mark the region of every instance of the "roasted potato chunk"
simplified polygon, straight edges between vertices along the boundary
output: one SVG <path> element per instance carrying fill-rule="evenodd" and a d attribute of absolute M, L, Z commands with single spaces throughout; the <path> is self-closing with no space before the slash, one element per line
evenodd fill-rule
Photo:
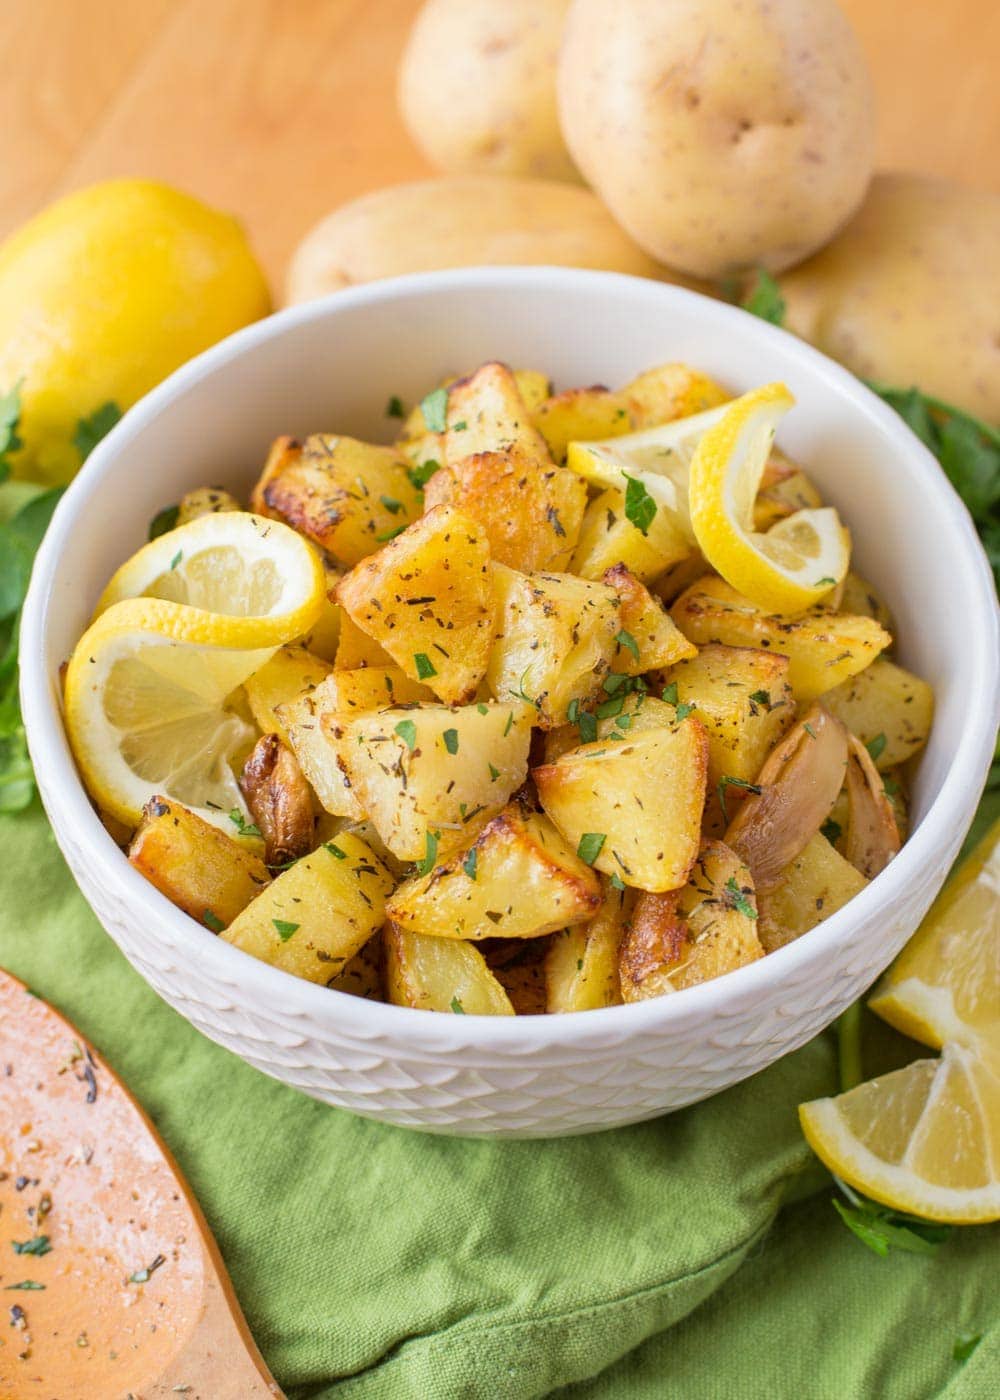
<path fill-rule="evenodd" d="M 593 498 L 585 513 L 578 543 L 570 567 L 572 572 L 586 579 L 601 579 L 608 569 L 622 562 L 638 580 L 646 584 L 692 555 L 693 546 L 666 510 L 659 510 L 645 533 L 627 519 L 624 494 L 615 488 L 608 488 Z"/>
<path fill-rule="evenodd" d="M 764 956 L 756 933 L 757 907 L 751 873 L 735 853 L 721 842 L 711 841 L 704 845 L 684 889 L 665 893 L 640 893 L 622 939 L 619 966 L 624 1001 L 635 1001 L 706 982 Z"/>
<path fill-rule="evenodd" d="M 577 543 L 586 502 L 586 484 L 572 472 L 513 447 L 505 451 L 478 453 L 437 471 L 425 487 L 425 506 L 450 505 L 478 523 L 487 534 L 492 560 L 521 571 L 565 569 Z"/>
<path fill-rule="evenodd" d="M 891 643 L 891 636 L 870 617 L 834 614 L 817 606 L 796 617 L 766 614 L 720 578 L 711 576 L 700 579 L 680 596 L 670 612 L 679 629 L 695 644 L 721 643 L 733 647 L 755 647 L 789 656 L 788 680 L 798 700 L 811 701 L 866 668 Z"/>
<path fill-rule="evenodd" d="M 556 762 L 532 769 L 542 806 L 571 845 L 581 856 L 605 874 L 615 875 L 631 887 L 658 892 L 677 889 L 685 881 L 698 853 L 708 759 L 708 744 L 704 726 L 693 715 L 674 725 L 640 730 L 619 743 L 599 740 L 562 755 Z"/>
<path fill-rule="evenodd" d="M 270 874 L 259 854 L 259 842 L 235 839 L 177 802 L 156 795 L 146 804 L 142 820 L 129 846 L 129 862 L 173 903 L 215 933 L 228 924 L 270 883 Z"/>
<path fill-rule="evenodd" d="M 183 525 L 206 514 L 239 511 L 243 509 L 239 501 L 224 489 L 216 487 L 201 487 L 186 493 L 181 499 L 178 506 L 177 526 Z"/>
<path fill-rule="evenodd" d="M 284 727 L 288 743 L 323 809 L 333 816 L 361 820 L 365 815 L 347 777 L 338 760 L 336 746 L 323 730 L 321 722 L 325 693 L 322 686 L 278 707 L 278 718 Z"/>
<path fill-rule="evenodd" d="M 315 712 L 345 713 L 364 712 L 392 706 L 435 702 L 435 696 L 427 686 L 409 679 L 398 666 L 370 666 L 351 670 L 334 670 L 314 692 Z"/>
<path fill-rule="evenodd" d="M 565 463 L 568 444 L 572 441 L 603 440 L 631 432 L 632 426 L 628 403 L 624 395 L 600 386 L 567 390 L 546 400 L 534 411 L 533 420 L 545 439 L 553 459 L 559 463 Z"/>
<path fill-rule="evenodd" d="M 334 842 L 325 844 L 284 871 L 221 934 L 229 942 L 265 962 L 310 981 L 327 984 L 336 978 L 383 922 L 385 901 L 393 887 L 393 879 L 368 845 L 352 833 L 341 832 Z"/>
<path fill-rule="evenodd" d="M 845 613 L 870 617 L 877 621 L 889 634 L 895 634 L 895 624 L 889 607 L 873 585 L 853 571 L 849 571 L 843 582 L 838 610 Z"/>
<path fill-rule="evenodd" d="M 929 735 L 933 717 L 933 691 L 926 682 L 893 662 L 879 657 L 865 670 L 824 695 L 823 703 L 868 749 L 878 769 L 884 771 L 905 762 L 923 747 Z"/>
<path fill-rule="evenodd" d="M 517 1015 L 544 1014 L 546 1010 L 545 959 L 548 943 L 548 938 L 529 939 L 499 939 L 479 945 L 489 968 L 504 989 Z"/>
<path fill-rule="evenodd" d="M 515 374 L 505 365 L 494 362 L 485 364 L 472 374 L 453 382 L 447 389 L 447 428 L 441 441 L 441 452 L 438 460 L 447 466 L 474 454 L 507 450 L 516 446 L 526 456 L 541 462 L 551 461 L 545 440 L 532 421 L 532 415 L 525 403 Z"/>
<path fill-rule="evenodd" d="M 533 706 L 535 723 L 546 729 L 564 722 L 569 703 L 589 700 L 610 670 L 618 645 L 615 638 L 620 629 L 619 599 L 614 589 L 565 574 L 521 574 L 497 564 L 494 568 L 496 603 L 495 640 L 485 678 L 496 699 Z"/>
<path fill-rule="evenodd" d="M 469 848 L 458 851 L 430 871 L 398 887 L 386 909 L 395 926 L 428 935 L 477 941 L 492 937 L 531 939 L 593 916 L 601 904 L 600 884 L 594 872 L 571 850 L 550 820 L 515 802 L 490 821 Z"/>
<path fill-rule="evenodd" d="M 628 383 L 620 393 L 627 401 L 632 422 L 631 431 L 641 430 L 700 413 L 729 401 L 733 396 L 714 380 L 689 366 L 681 363 L 669 363 L 644 372 Z"/>
<path fill-rule="evenodd" d="M 757 892 L 759 915 L 757 933 L 763 948 L 769 953 L 801 936 L 842 907 L 868 884 L 866 878 L 838 852 L 822 834 L 816 833 L 784 870 L 778 883 L 771 890 Z"/>
<path fill-rule="evenodd" d="M 419 517 L 422 501 L 408 474 L 407 465 L 394 448 L 374 445 L 343 436 L 315 434 L 300 442 L 286 436 L 275 440 L 262 475 L 251 496 L 251 509 L 259 514 L 281 519 L 316 543 L 334 561 L 350 568 L 377 549 L 393 530 Z"/>
<path fill-rule="evenodd" d="M 393 659 L 377 642 L 354 623 L 349 614 L 341 611 L 339 638 L 334 661 L 334 670 L 356 670 L 371 666 L 383 668 L 394 666 Z"/>
<path fill-rule="evenodd" d="M 341 610 L 334 598 L 336 586 L 342 574 L 339 570 L 332 568 L 328 563 L 324 563 L 324 569 L 327 597 L 320 614 L 316 621 L 301 640 L 302 645 L 313 655 L 329 663 L 333 663 L 339 646 L 341 625 Z"/>
<path fill-rule="evenodd" d="M 614 661 L 616 670 L 628 675 L 640 675 L 656 668 L 666 667 L 677 661 L 697 655 L 697 648 L 683 636 L 661 604 L 629 570 L 625 565 L 620 563 L 604 573 L 602 581 L 614 590 L 619 597 L 621 630 L 616 637 L 618 648 Z"/>
<path fill-rule="evenodd" d="M 289 741 L 275 708 L 286 702 L 296 700 L 314 690 L 331 671 L 330 665 L 301 646 L 280 647 L 268 662 L 244 683 L 244 689 L 254 721 L 263 734 L 276 733 L 284 744 Z"/>
<path fill-rule="evenodd" d="M 342 579 L 337 590 L 338 601 L 354 622 L 383 648 L 412 681 L 425 681 L 439 698 L 449 703 L 461 703 L 474 697 L 485 671 L 491 648 L 494 607 L 487 537 L 479 525 L 448 506 L 437 506 Z"/>
<path fill-rule="evenodd" d="M 460 940 L 429 937 L 389 926 L 385 933 L 387 991 L 391 1003 L 423 1010 L 481 1015 L 514 1015 L 514 1009 L 507 994 L 487 965 L 482 953 L 470 943 Z"/>
<path fill-rule="evenodd" d="M 332 989 L 351 995 L 377 1001 L 385 1000 L 383 940 L 381 930 L 377 930 L 345 965 L 342 971 L 327 984 Z"/>
<path fill-rule="evenodd" d="M 239 785 L 265 845 L 265 858 L 269 866 L 280 866 L 309 852 L 314 844 L 315 821 L 310 788 L 294 755 L 281 741 L 276 733 L 262 735 L 244 766 Z"/>
<path fill-rule="evenodd" d="M 505 804 L 526 777 L 532 713 L 524 707 L 481 703 L 464 707 L 433 705 L 386 709 L 362 715 L 324 714 L 321 721 L 347 786 L 390 850 L 402 860 L 442 857 L 465 845 Z"/>
<path fill-rule="evenodd" d="M 601 877 L 602 901 L 599 911 L 591 920 L 553 934 L 549 939 L 545 960 L 546 1010 L 551 1013 L 585 1010 L 620 1004 L 622 999 L 618 967 L 618 951 L 624 929 L 636 896 L 633 890 L 615 887 L 607 877 Z"/>
<path fill-rule="evenodd" d="M 782 457 L 780 453 L 772 452 L 754 505 L 753 527 L 756 532 L 764 533 L 779 521 L 802 509 L 816 509 L 824 506 L 820 494 L 804 472 Z"/>

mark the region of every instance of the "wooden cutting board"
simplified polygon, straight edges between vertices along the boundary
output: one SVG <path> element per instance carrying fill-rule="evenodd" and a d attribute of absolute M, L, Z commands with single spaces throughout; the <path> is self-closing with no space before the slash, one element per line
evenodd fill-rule
<path fill-rule="evenodd" d="M 129 1092 L 72 1025 L 15 979 L 0 970 L 0 1396 L 5 1400 L 197 1400 L 261 1400 L 282 1395 L 251 1338 L 208 1224 L 162 1140 Z"/>

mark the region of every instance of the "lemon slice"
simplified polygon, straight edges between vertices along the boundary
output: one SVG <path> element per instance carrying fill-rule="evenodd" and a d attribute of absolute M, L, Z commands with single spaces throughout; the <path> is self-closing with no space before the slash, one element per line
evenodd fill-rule
<path fill-rule="evenodd" d="M 809 1144 L 830 1170 L 870 1197 L 897 1210 L 940 1222 L 977 1223 L 1000 1219 L 1000 1046 L 986 1047 L 982 1055 L 950 1042 L 939 1059 L 921 1060 L 895 1072 L 863 1084 L 837 1097 L 820 1099 L 799 1106 L 800 1122 Z"/>
<path fill-rule="evenodd" d="M 147 800 L 156 793 L 172 798 L 231 833 L 228 813 L 235 808 L 248 817 L 234 771 L 254 741 L 258 732 L 232 709 L 232 694 L 274 654 L 275 646 L 249 649 L 218 644 L 228 619 L 160 600 L 134 599 L 115 604 L 93 623 L 77 645 L 65 676 L 65 712 L 70 743 L 88 790 L 99 806 L 122 822 L 135 825 Z"/>
<path fill-rule="evenodd" d="M 242 647 L 277 646 L 304 634 L 318 618 L 326 600 L 325 576 L 316 549 L 303 537 L 284 524 L 244 511 L 202 515 L 142 547 L 115 573 L 98 602 L 95 617 L 124 599 L 145 597 L 161 599 L 216 615 L 220 622 L 215 644 Z"/>
<path fill-rule="evenodd" d="M 998 818 L 936 900 L 920 928 L 883 979 L 869 1003 L 872 1010 L 907 1035 L 937 1049 L 948 1040 L 972 1046 L 984 1037 L 1000 1039 L 1000 822 Z"/>
<path fill-rule="evenodd" d="M 685 536 L 693 544 L 695 540 L 688 500 L 690 466 L 699 443 L 707 430 L 719 422 L 727 409 L 725 405 L 634 433 L 604 440 L 572 442 L 567 447 L 567 465 L 580 476 L 594 484 L 626 491 L 629 479 L 639 479 L 657 504 L 674 513 Z"/>
<path fill-rule="evenodd" d="M 766 534 L 753 531 L 754 504 L 779 422 L 795 401 L 785 386 L 777 382 L 758 389 L 715 411 L 722 416 L 702 434 L 689 466 L 689 506 L 694 535 L 706 559 L 725 580 L 757 606 L 775 612 L 799 612 L 820 601 L 838 585 L 849 570 L 850 538 L 834 508 L 803 509 L 777 523 Z"/>

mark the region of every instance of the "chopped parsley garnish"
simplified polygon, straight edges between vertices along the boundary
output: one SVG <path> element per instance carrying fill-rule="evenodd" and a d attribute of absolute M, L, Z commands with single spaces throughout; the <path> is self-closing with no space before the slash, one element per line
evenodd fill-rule
<path fill-rule="evenodd" d="M 494 766 L 490 761 L 488 765 L 491 781 L 496 781 L 500 775 L 500 770 Z"/>
<path fill-rule="evenodd" d="M 273 919 L 272 923 L 282 942 L 287 942 L 290 937 L 302 926 L 296 922 L 290 922 L 279 919 Z"/>
<path fill-rule="evenodd" d="M 450 1003 L 451 1011 L 455 1014 L 466 1014 L 463 1006 L 460 1000 L 457 996 L 453 996 Z"/>
<path fill-rule="evenodd" d="M 755 921 L 758 917 L 758 911 L 750 900 L 746 891 L 740 886 L 735 877 L 731 876 L 726 882 L 725 889 L 731 897 L 729 902 L 732 908 L 748 919 Z"/>
<path fill-rule="evenodd" d="M 237 807 L 229 812 L 229 818 L 236 828 L 238 834 L 242 837 L 249 837 L 258 838 L 262 836 L 258 825 L 247 822 L 243 814 Z"/>
<path fill-rule="evenodd" d="M 415 723 L 411 720 L 407 719 L 401 721 L 395 725 L 394 730 L 395 734 L 401 738 L 411 752 L 415 749 L 416 743 L 416 728 Z"/>
<path fill-rule="evenodd" d="M 836 844 L 842 834 L 842 828 L 840 824 L 832 818 L 827 818 L 820 828 L 820 833 L 826 840 L 832 844 Z"/>
<path fill-rule="evenodd" d="M 431 433 L 441 433 L 446 431 L 447 421 L 448 389 L 444 387 L 440 387 L 427 394 L 422 400 L 420 406 L 426 427 Z"/>
<path fill-rule="evenodd" d="M 606 833 L 584 833 L 580 839 L 577 850 L 578 857 L 591 867 L 600 854 L 606 840 Z"/>
<path fill-rule="evenodd" d="M 472 846 L 462 863 L 463 870 L 470 880 L 476 881 L 477 877 L 477 848 Z"/>
<path fill-rule="evenodd" d="M 383 543 L 392 540 L 398 536 L 406 530 L 407 525 L 405 522 L 388 530 L 380 533 L 375 536 L 376 542 Z"/>
<path fill-rule="evenodd" d="M 337 859 L 343 860 L 347 858 L 347 853 L 334 843 L 330 842 L 326 842 L 323 847 Z"/>
<path fill-rule="evenodd" d="M 621 629 L 616 635 L 615 640 L 618 646 L 627 648 L 632 654 L 637 662 L 639 659 L 639 648 L 634 636 L 625 629 Z"/>
<path fill-rule="evenodd" d="M 503 733 L 503 737 L 506 737 L 509 733 L 513 725 L 514 717 L 512 710 L 508 715 L 508 716 Z"/>
<path fill-rule="evenodd" d="M 206 908 L 202 914 L 202 922 L 211 930 L 216 933 L 221 932 L 225 926 L 222 920 L 210 909 Z"/>
<path fill-rule="evenodd" d="M 128 1277 L 128 1282 L 138 1284 L 148 1282 L 152 1274 L 166 1262 L 165 1258 L 162 1254 L 158 1254 L 154 1260 L 147 1266 L 136 1271 Z"/>
<path fill-rule="evenodd" d="M 50 1238 L 46 1235 L 37 1235 L 24 1242 L 11 1241 L 15 1254 L 26 1255 L 43 1256 L 51 1251 Z"/>
<path fill-rule="evenodd" d="M 440 463 L 433 459 L 427 459 L 422 463 L 408 468 L 407 473 L 409 480 L 415 489 L 422 491 L 427 482 L 440 468 Z"/>
<path fill-rule="evenodd" d="M 586 744 L 595 742 L 597 738 L 597 721 L 595 715 L 589 712 L 580 711 L 578 725 L 581 743 Z"/>
<path fill-rule="evenodd" d="M 448 728 L 443 733 L 443 739 L 447 752 L 452 755 L 457 754 L 459 747 L 459 737 L 458 730 L 454 728 Z"/>
<path fill-rule="evenodd" d="M 402 508 L 402 504 L 398 499 L 384 495 L 380 495 L 380 501 L 384 508 L 392 514 L 398 514 Z"/>
<path fill-rule="evenodd" d="M 179 517 L 179 506 L 175 504 L 163 508 L 151 519 L 148 530 L 148 539 L 151 541 L 173 530 L 177 525 Z"/>
<path fill-rule="evenodd" d="M 433 665 L 428 656 L 424 653 L 416 653 L 413 658 L 417 673 L 419 679 L 423 680 L 437 675 L 436 669 Z"/>
<path fill-rule="evenodd" d="M 574 724 L 578 722 L 580 710 L 580 702 L 578 698 L 573 698 L 567 707 L 567 723 Z"/>
<path fill-rule="evenodd" d="M 676 680 L 665 687 L 662 693 L 662 700 L 666 703 L 670 704 L 676 707 L 678 704 L 678 686 Z"/>
<path fill-rule="evenodd" d="M 425 855 L 421 861 L 417 863 L 416 869 L 420 875 L 426 875 L 433 869 L 437 856 L 437 852 L 440 833 L 428 831 L 426 837 Z"/>
<path fill-rule="evenodd" d="M 624 473 L 628 485 L 625 497 L 625 513 L 628 520 L 645 536 L 656 514 L 657 507 L 655 501 L 641 481 Z"/>
<path fill-rule="evenodd" d="M 170 561 L 169 570 L 173 572 L 182 560 L 183 556 L 183 550 L 178 550 Z"/>
<path fill-rule="evenodd" d="M 452 425 L 452 431 L 463 431 L 467 430 L 468 425 L 465 420 L 460 420 Z"/>
<path fill-rule="evenodd" d="M 873 761 L 877 761 L 885 749 L 887 742 L 885 734 L 880 732 L 864 745 Z"/>
<path fill-rule="evenodd" d="M 766 690 L 758 690 L 750 694 L 749 699 L 755 703 L 770 708 L 771 705 L 770 692 Z"/>
<path fill-rule="evenodd" d="M 483 702 L 479 702 L 476 707 L 478 712 L 482 715 L 485 715 L 489 713 L 489 706 Z"/>
<path fill-rule="evenodd" d="M 535 706 L 538 702 L 526 692 L 524 687 L 526 678 L 531 668 L 528 666 L 522 673 L 517 688 L 511 688 L 510 693 L 530 705 Z"/>
<path fill-rule="evenodd" d="M 815 731 L 809 723 L 804 723 L 803 726 L 805 733 L 815 740 L 817 737 Z"/>
<path fill-rule="evenodd" d="M 407 415 L 402 400 L 397 395 L 391 395 L 388 400 L 385 409 L 385 416 L 389 418 L 402 419 Z"/>
<path fill-rule="evenodd" d="M 815 586 L 817 587 L 825 585 L 835 586 L 836 580 L 829 576 L 825 576 L 816 581 Z"/>
<path fill-rule="evenodd" d="M 744 790 L 753 795 L 760 795 L 763 789 L 758 785 L 728 774 L 722 774 L 717 787 L 717 791 L 724 820 L 728 823 L 728 815 L 726 805 L 726 788 L 735 787 Z"/>
<path fill-rule="evenodd" d="M 26 1279 L 17 1283 L 5 1286 L 5 1291 L 44 1291 L 46 1286 L 43 1284 L 30 1279 Z"/>
<path fill-rule="evenodd" d="M 676 718 L 678 722 L 687 718 L 696 708 L 695 704 L 691 703 L 683 702 L 676 706 Z"/>
<path fill-rule="evenodd" d="M 610 876 L 609 884 L 618 891 L 624 891 L 626 887 L 618 874 L 615 873 Z"/>

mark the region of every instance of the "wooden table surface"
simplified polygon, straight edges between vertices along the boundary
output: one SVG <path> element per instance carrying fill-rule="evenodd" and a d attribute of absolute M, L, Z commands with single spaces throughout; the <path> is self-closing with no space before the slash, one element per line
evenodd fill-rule
<path fill-rule="evenodd" d="M 63 0 L 0 0 L 4 60 L 0 99 L 3 158 L 0 162 L 0 236 L 55 196 L 110 175 L 151 175 L 176 184 L 242 216 L 277 289 L 289 251 L 315 219 L 355 194 L 428 172 L 394 110 L 394 71 L 417 0 Z M 875 75 L 880 111 L 880 165 L 938 173 L 1000 190 L 1000 83 L 995 76 L 1000 45 L 1000 9 L 995 0 L 842 0 L 859 31 Z"/>

